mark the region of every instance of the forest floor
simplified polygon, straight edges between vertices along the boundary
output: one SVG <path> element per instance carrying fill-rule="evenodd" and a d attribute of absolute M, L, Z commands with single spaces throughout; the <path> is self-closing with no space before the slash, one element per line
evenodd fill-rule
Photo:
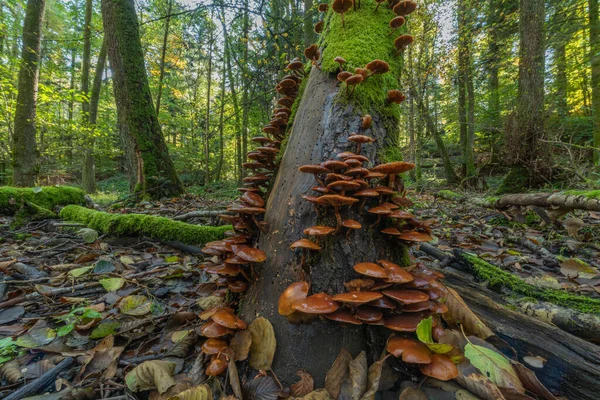
<path fill-rule="evenodd" d="M 3 386 L 0 390 L 0 398 L 47 373 L 67 357 L 76 358 L 55 385 L 56 391 L 71 392 L 72 398 L 109 398 L 124 399 L 125 376 L 143 361 L 159 360 L 175 362 L 175 370 L 167 373 L 177 383 L 164 393 L 150 392 L 150 399 L 166 399 L 205 380 L 203 354 L 200 350 L 199 329 L 203 322 L 198 316 L 216 287 L 196 266 L 204 257 L 200 254 L 187 254 L 165 244 L 145 238 L 118 238 L 98 235 L 75 226 L 61 225 L 59 221 L 36 222 L 16 231 L 9 229 L 10 218 L 0 217 L 0 299 L 0 334 L 0 360 L 14 359 L 0 368 Z M 578 215 L 586 224 L 577 235 L 569 235 L 566 230 L 542 225 L 531 213 L 524 213 L 525 223 L 518 222 L 519 216 L 440 199 L 428 194 L 415 196 L 415 214 L 431 224 L 435 239 L 433 245 L 444 251 L 460 248 L 473 253 L 536 286 L 556 288 L 600 298 L 600 213 L 586 212 Z M 226 198 L 215 199 L 208 195 L 188 195 L 166 202 L 145 202 L 133 207 L 112 208 L 113 213 L 148 213 L 173 218 L 198 209 L 224 209 L 228 202 Z M 545 247 L 557 260 L 557 267 L 547 267 L 537 251 Z M 213 392 L 231 393 L 228 385 L 211 379 Z M 413 247 L 413 257 L 427 263 L 437 262 Z M 189 219 L 185 222 L 211 224 L 217 221 Z M 7 340 L 26 332 L 17 341 Z"/>

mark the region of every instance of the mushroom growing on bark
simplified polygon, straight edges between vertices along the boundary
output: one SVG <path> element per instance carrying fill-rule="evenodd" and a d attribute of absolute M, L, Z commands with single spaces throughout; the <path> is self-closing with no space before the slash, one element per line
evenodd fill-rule
<path fill-rule="evenodd" d="M 333 5 L 332 3 L 332 8 L 334 12 L 340 14 L 341 16 L 342 27 L 344 27 L 344 13 L 345 13 L 352 8 L 354 4 L 354 0 L 334 0 Z"/>
<path fill-rule="evenodd" d="M 351 134 L 348 139 L 348 141 L 352 142 L 357 144 L 356 154 L 359 155 L 361 150 L 361 146 L 362 144 L 371 143 L 375 142 L 376 139 L 368 136 L 355 134 Z"/>
<path fill-rule="evenodd" d="M 368 114 L 367 114 L 362 117 L 361 127 L 364 131 L 365 130 L 371 127 L 372 123 L 372 116 Z"/>
<path fill-rule="evenodd" d="M 337 76 L 338 81 L 342 82 L 346 82 L 347 79 L 353 76 L 353 75 L 351 72 L 347 71 L 341 71 Z"/>
<path fill-rule="evenodd" d="M 334 62 L 338 63 L 341 71 L 343 71 L 343 66 L 347 61 L 343 58 L 339 56 L 338 56 L 334 58 Z"/>
<path fill-rule="evenodd" d="M 358 202 L 358 199 L 351 197 L 344 196 L 340 195 L 324 195 L 319 197 L 317 201 L 318 204 L 325 205 L 333 206 L 336 218 L 337 223 L 335 233 L 339 232 L 341 228 L 342 222 L 341 216 L 339 212 L 339 207 L 346 205 L 350 205 L 354 203 Z"/>
<path fill-rule="evenodd" d="M 417 6 L 418 5 L 414 2 L 410 0 L 407 0 L 400 2 L 396 5 L 393 8 L 394 13 L 399 16 L 404 16 L 408 15 L 412 13 L 416 10 Z"/>
<path fill-rule="evenodd" d="M 307 239 L 301 239 L 291 244 L 290 247 L 293 250 L 298 249 L 302 249 L 302 255 L 300 267 L 303 268 L 305 263 L 306 253 L 307 250 L 320 251 L 321 247 L 317 244 Z"/>
<path fill-rule="evenodd" d="M 394 18 L 389 22 L 389 28 L 390 26 L 391 30 L 388 36 L 392 35 L 396 30 L 403 26 L 405 22 L 405 18 L 402 16 L 398 16 Z"/>
<path fill-rule="evenodd" d="M 329 7 L 330 6 L 326 3 L 322 3 L 318 5 L 318 11 L 324 13 L 328 11 Z"/>
<path fill-rule="evenodd" d="M 431 363 L 424 365 L 420 365 L 420 369 L 423 374 L 436 379 L 443 381 L 447 381 L 458 377 L 459 373 L 457 366 L 454 363 L 448 356 L 440 354 L 433 354 Z"/>
<path fill-rule="evenodd" d="M 319 34 L 322 33 L 324 26 L 324 21 L 320 21 L 315 24 L 314 29 L 315 33 Z"/>
<path fill-rule="evenodd" d="M 386 99 L 387 103 L 394 103 L 399 104 L 403 102 L 406 98 L 406 96 L 400 91 L 396 89 L 392 89 L 394 90 L 390 90 L 387 92 Z"/>
<path fill-rule="evenodd" d="M 398 51 L 394 54 L 397 55 L 401 52 L 409 45 L 413 43 L 414 39 L 411 35 L 407 34 L 403 34 L 394 40 L 394 45 Z"/>
<path fill-rule="evenodd" d="M 313 44 L 304 50 L 304 54 L 307 59 L 311 60 L 312 65 L 316 65 L 316 61 L 318 61 L 320 57 L 320 52 L 317 45 Z"/>
<path fill-rule="evenodd" d="M 409 171 L 415 168 L 415 164 L 410 163 L 406 162 L 399 161 L 393 162 L 379 165 L 371 169 L 372 172 L 376 172 L 383 173 L 388 175 L 388 186 L 393 189 L 394 188 L 395 180 L 396 175 Z"/>
<path fill-rule="evenodd" d="M 364 81 L 364 76 L 360 74 L 354 74 L 346 79 L 345 82 L 347 86 L 347 90 L 349 90 L 349 87 L 352 86 L 352 90 L 348 92 L 351 96 L 352 95 L 354 91 L 356 86 Z"/>
<path fill-rule="evenodd" d="M 370 75 L 377 74 L 383 74 L 388 72 L 389 70 L 389 64 L 386 62 L 382 60 L 373 60 L 366 65 L 366 70 L 370 71 Z"/>

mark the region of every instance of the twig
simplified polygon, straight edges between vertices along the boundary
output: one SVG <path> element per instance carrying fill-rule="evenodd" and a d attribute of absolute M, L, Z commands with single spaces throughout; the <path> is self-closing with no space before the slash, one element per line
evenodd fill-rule
<path fill-rule="evenodd" d="M 34 395 L 48 386 L 53 383 L 61 372 L 71 366 L 74 360 L 73 357 L 68 357 L 62 361 L 56 366 L 45 373 L 37 379 L 24 386 L 5 398 L 4 400 L 17 400 L 22 399 L 31 395 Z"/>

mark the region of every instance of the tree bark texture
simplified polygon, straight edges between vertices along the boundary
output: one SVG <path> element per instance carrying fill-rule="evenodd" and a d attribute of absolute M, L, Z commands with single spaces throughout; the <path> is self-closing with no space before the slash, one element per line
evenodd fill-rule
<path fill-rule="evenodd" d="M 184 189 L 178 177 L 161 131 L 152 99 L 144 64 L 144 58 L 140 38 L 137 18 L 133 0 L 102 0 L 102 10 L 105 35 L 110 63 L 113 73 L 115 98 L 120 122 L 125 129 L 121 130 L 124 150 L 127 155 L 129 171 L 135 178 L 133 191 L 142 193 L 151 190 L 151 195 L 156 197 L 182 194 Z"/>
<path fill-rule="evenodd" d="M 171 16 L 173 1 L 169 0 L 166 19 L 165 22 L 165 28 L 163 38 L 163 44 L 161 53 L 160 68 L 158 88 L 157 98 L 156 103 L 156 113 L 158 117 L 160 109 L 163 88 L 163 84 L 165 71 L 165 64 L 170 24 Z"/>
<path fill-rule="evenodd" d="M 590 36 L 590 54 L 592 73 L 592 105 L 593 127 L 593 144 L 594 148 L 593 157 L 594 165 L 597 172 L 600 172 L 600 30 L 599 7 L 598 0 L 589 0 L 589 14 Z"/>
<path fill-rule="evenodd" d="M 300 198 L 315 184 L 313 175 L 299 173 L 298 168 L 303 165 L 316 164 L 335 157 L 341 151 L 354 151 L 356 145 L 347 141 L 349 134 L 358 131 L 361 124 L 361 114 L 350 105 L 339 102 L 334 98 L 340 90 L 337 80 L 313 67 L 291 129 L 285 151 L 266 206 L 265 220 L 270 230 L 259 239 L 259 248 L 266 252 L 268 259 L 254 268 L 258 277 L 245 296 L 242 306 L 242 316 L 250 321 L 258 315 L 268 318 L 273 325 L 277 341 L 277 350 L 273 369 L 285 384 L 294 383 L 297 369 L 308 370 L 315 379 L 316 387 L 322 387 L 326 373 L 341 349 L 345 347 L 355 354 L 364 349 L 378 355 L 385 340 L 385 335 L 378 342 L 365 326 L 345 326 L 329 321 L 316 320 L 307 325 L 293 325 L 277 312 L 278 299 L 283 290 L 292 283 L 301 279 L 300 256 L 288 248 L 292 242 L 303 237 L 303 229 L 316 225 L 335 225 L 333 212 L 322 208 L 318 218 L 313 205 Z M 313 292 L 340 293 L 344 291 L 343 283 L 358 276 L 351 268 L 358 262 L 385 259 L 402 264 L 408 263 L 406 248 L 383 237 L 378 228 L 368 229 L 376 218 L 359 212 L 357 208 L 342 207 L 342 219 L 352 218 L 360 221 L 364 228 L 351 233 L 348 238 L 342 233 L 321 241 L 322 250 L 307 257 Z M 377 138 L 375 143 L 363 146 L 363 154 L 373 161 L 378 161 L 378 150 L 396 144 L 396 122 L 393 118 L 383 117 L 373 110 L 369 110 L 373 118 L 373 126 L 364 134 Z"/>
<path fill-rule="evenodd" d="M 15 116 L 13 142 L 13 186 L 34 186 L 38 171 L 38 154 L 36 136 L 36 111 L 39 75 L 41 44 L 41 30 L 44 16 L 45 0 L 28 0 L 23 29 L 22 60 L 19 75 L 18 92 L 15 110 Z"/>

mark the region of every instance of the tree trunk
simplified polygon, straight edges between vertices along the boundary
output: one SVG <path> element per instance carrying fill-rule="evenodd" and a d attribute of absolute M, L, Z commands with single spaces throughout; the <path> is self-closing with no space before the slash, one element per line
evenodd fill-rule
<path fill-rule="evenodd" d="M 600 172 L 600 31 L 599 8 L 598 0 L 589 0 L 589 14 L 590 36 L 590 54 L 592 73 L 592 105 L 593 127 L 593 145 L 594 149 L 593 156 L 594 165 L 597 172 Z"/>
<path fill-rule="evenodd" d="M 161 53 L 160 68 L 158 88 L 157 98 L 156 105 L 156 115 L 158 116 L 159 114 L 161 103 L 163 84 L 165 69 L 165 63 L 169 31 L 170 23 L 173 1 L 169 0 L 168 5 L 167 14 L 165 22 L 165 29 L 163 39 L 163 44 Z"/>
<path fill-rule="evenodd" d="M 226 58 L 225 53 L 222 62 L 221 83 L 220 94 L 220 98 L 219 127 L 219 157 L 217 166 L 217 170 L 215 176 L 216 181 L 220 181 L 221 177 L 224 159 L 224 123 L 225 103 L 226 88 L 225 84 L 226 78 Z M 224 53 L 228 51 L 227 47 L 229 46 L 225 43 Z"/>
<path fill-rule="evenodd" d="M 70 69 L 71 67 L 70 83 L 69 88 L 70 92 L 67 115 L 68 119 L 67 137 L 65 139 L 66 145 L 67 147 L 65 153 L 67 159 L 70 165 L 73 157 L 73 121 L 74 113 L 75 91 L 75 54 L 75 50 L 74 46 L 71 50 L 71 61 Z"/>
<path fill-rule="evenodd" d="M 313 21 L 314 10 L 312 9 L 314 4 L 313 0 L 304 0 L 303 28 L 304 38 L 304 46 L 308 47 L 315 42 L 315 34 L 314 30 Z"/>
<path fill-rule="evenodd" d="M 520 0 L 520 35 L 518 88 L 516 112 L 516 132 L 511 132 L 506 141 L 507 158 L 512 166 L 511 171 L 504 180 L 501 190 L 518 191 L 524 190 L 523 185 L 530 187 L 539 186 L 549 181 L 551 177 L 551 157 L 546 145 L 542 142 L 544 138 L 544 91 L 545 31 L 544 27 L 545 13 L 545 4 L 543 0 Z"/>
<path fill-rule="evenodd" d="M 248 0 L 244 0 L 243 29 L 243 37 L 245 38 L 244 42 L 243 55 L 244 62 L 240 64 L 241 68 L 243 89 L 242 96 L 242 119 L 241 142 L 241 152 L 242 158 L 247 152 L 247 144 L 248 128 L 250 104 L 249 103 L 249 84 L 247 63 L 249 51 L 249 9 L 248 11 L 249 4 Z M 240 171 L 240 183 L 245 174 L 242 168 Z"/>
<path fill-rule="evenodd" d="M 492 132 L 499 132 L 502 125 L 500 118 L 501 113 L 500 106 L 500 91 L 499 76 L 501 55 L 500 52 L 500 25 L 503 18 L 502 14 L 501 0 L 490 0 L 489 5 L 487 18 L 488 36 L 487 66 L 488 74 L 488 94 L 489 98 L 488 102 L 489 128 Z"/>
<path fill-rule="evenodd" d="M 207 81 L 206 113 L 204 143 L 205 180 L 205 185 L 211 183 L 210 168 L 210 131 L 211 127 L 210 122 L 211 90 L 212 84 L 212 58 L 214 42 L 213 36 L 214 32 L 211 26 L 210 31 L 208 58 Z"/>
<path fill-rule="evenodd" d="M 269 255 L 267 261 L 256 268 L 259 279 L 251 286 L 242 304 L 242 315 L 251 321 L 257 314 L 266 317 L 273 324 L 277 341 L 277 353 L 273 367 L 282 381 L 288 384 L 294 382 L 296 369 L 308 370 L 315 379 L 316 387 L 322 387 L 324 376 L 343 346 L 355 354 L 361 350 L 377 352 L 381 349 L 366 341 L 372 331 L 364 327 L 343 326 L 317 320 L 308 325 L 291 325 L 277 311 L 277 302 L 282 290 L 291 283 L 300 279 L 299 256 L 289 249 L 291 243 L 302 236 L 302 229 L 320 223 L 312 205 L 301 198 L 314 184 L 314 176 L 300 173 L 298 167 L 308 164 L 317 164 L 345 150 L 354 150 L 355 145 L 346 140 L 350 132 L 358 132 L 361 122 L 361 113 L 351 105 L 336 101 L 334 97 L 342 89 L 335 78 L 313 67 L 297 111 L 285 151 L 267 203 L 265 219 L 269 227 L 269 233 L 260 237 L 259 247 Z M 312 292 L 343 292 L 343 282 L 356 277 L 351 267 L 359 262 L 385 258 L 403 264 L 408 261 L 404 246 L 391 246 L 389 241 L 367 228 L 374 218 L 343 209 L 343 215 L 360 220 L 365 228 L 355 231 L 348 240 L 342 235 L 322 243 L 323 249 L 318 256 L 310 257 Z M 361 110 L 372 115 L 374 123 L 368 135 L 378 139 L 375 143 L 363 147 L 363 154 L 374 162 L 378 161 L 378 150 L 396 145 L 396 119 L 384 117 L 375 110 Z"/>
<path fill-rule="evenodd" d="M 45 0 L 28 0 L 23 29 L 22 61 L 19 74 L 18 91 L 15 112 L 15 117 L 13 141 L 13 185 L 18 186 L 34 186 L 38 171 L 38 153 L 36 141 L 36 111 L 39 76 L 39 71 L 41 44 L 41 31 L 45 7 Z"/>
<path fill-rule="evenodd" d="M 555 94 L 556 98 L 556 111 L 562 122 L 562 118 L 568 116 L 569 110 L 568 111 L 567 92 L 568 84 L 567 71 L 566 43 L 562 40 L 554 46 L 555 69 L 555 82 L 556 90 Z"/>
<path fill-rule="evenodd" d="M 87 137 L 85 141 L 83 157 L 82 174 L 82 186 L 86 193 L 95 193 L 93 145 L 93 133 L 89 124 L 89 112 L 90 108 L 89 93 L 89 87 L 91 58 L 91 29 L 93 5 L 93 0 L 86 0 L 84 24 L 83 58 L 82 61 L 82 83 L 81 83 L 83 127 Z"/>
<path fill-rule="evenodd" d="M 185 191 L 178 177 L 162 134 L 152 99 L 146 74 L 137 18 L 133 0 L 102 0 L 102 10 L 105 35 L 110 63 L 113 73 L 115 98 L 120 122 L 123 124 L 123 147 L 126 151 L 131 174 L 135 177 L 133 191 L 140 194 L 148 193 L 155 197 L 179 195 Z"/>

